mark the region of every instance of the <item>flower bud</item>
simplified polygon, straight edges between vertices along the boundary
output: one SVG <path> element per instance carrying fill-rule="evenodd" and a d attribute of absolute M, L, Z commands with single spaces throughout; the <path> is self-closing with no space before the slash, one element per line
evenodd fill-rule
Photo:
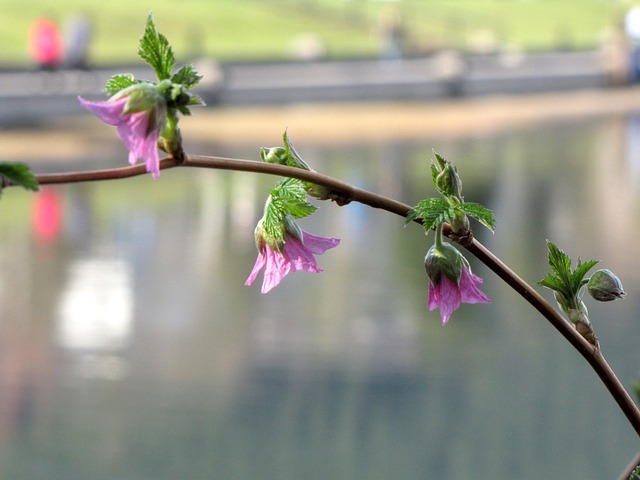
<path fill-rule="evenodd" d="M 626 294 L 620 281 L 617 276 L 607 269 L 601 269 L 594 273 L 589 280 L 587 287 L 589 294 L 596 300 L 604 302 L 611 301 L 619 298 L 623 298 Z"/>
<path fill-rule="evenodd" d="M 325 200 L 329 199 L 332 192 L 330 188 L 307 182 L 306 185 L 307 185 L 306 190 L 307 194 L 311 196 L 320 200 Z"/>
<path fill-rule="evenodd" d="M 467 235 L 470 231 L 470 223 L 468 218 L 466 214 L 462 214 L 455 217 L 450 223 L 451 229 L 453 233 L 460 235 Z"/>
<path fill-rule="evenodd" d="M 447 162 L 444 167 L 444 169 L 436 176 L 436 187 L 443 195 L 462 201 L 462 182 L 454 166 Z"/>
<path fill-rule="evenodd" d="M 288 156 L 285 148 L 281 147 L 274 147 L 272 148 L 262 147 L 260 151 L 260 155 L 263 162 L 268 163 L 284 165 L 288 165 Z"/>
<path fill-rule="evenodd" d="M 463 265 L 463 258 L 456 248 L 447 243 L 443 243 L 439 245 L 434 245 L 430 248 L 425 257 L 424 263 L 427 274 L 434 285 L 439 285 L 443 274 L 458 285 L 461 276 Z"/>

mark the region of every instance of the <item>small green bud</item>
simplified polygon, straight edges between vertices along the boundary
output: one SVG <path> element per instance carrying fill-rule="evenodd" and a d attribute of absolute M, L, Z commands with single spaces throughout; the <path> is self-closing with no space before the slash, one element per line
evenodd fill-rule
<path fill-rule="evenodd" d="M 455 217 L 453 221 L 449 223 L 454 234 L 464 235 L 469 233 L 470 229 L 470 223 L 468 218 L 466 214 L 462 214 Z"/>
<path fill-rule="evenodd" d="M 620 281 L 617 276 L 607 269 L 601 269 L 594 273 L 589 280 L 587 287 L 589 294 L 596 300 L 604 302 L 615 300 L 619 298 L 623 298 L 626 294 Z"/>
<path fill-rule="evenodd" d="M 331 193 L 331 189 L 326 187 L 311 183 L 307 183 L 307 187 L 306 190 L 307 194 L 311 196 L 320 200 L 326 200 L 330 198 Z"/>
<path fill-rule="evenodd" d="M 271 147 L 273 148 L 262 147 L 260 151 L 260 155 L 263 162 L 268 163 L 284 165 L 288 165 L 288 156 L 285 148 L 281 147 Z"/>
<path fill-rule="evenodd" d="M 461 202 L 463 201 L 462 192 L 462 182 L 457 172 L 457 170 L 454 166 L 447 162 L 446 163 L 444 169 L 436 176 L 436 187 L 441 193 L 447 197 L 455 199 Z"/>

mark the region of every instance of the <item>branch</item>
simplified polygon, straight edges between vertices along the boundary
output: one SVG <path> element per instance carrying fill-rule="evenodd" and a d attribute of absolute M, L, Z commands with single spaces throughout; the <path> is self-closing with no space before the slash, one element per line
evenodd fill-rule
<path fill-rule="evenodd" d="M 640 410 L 606 361 L 600 350 L 587 342 L 565 318 L 531 286 L 515 273 L 485 247 L 472 237 L 460 239 L 454 236 L 449 237 L 460 243 L 510 286 L 550 322 L 588 362 L 604 384 L 636 432 L 640 437 Z M 185 154 L 180 160 L 168 158 L 161 161 L 160 168 L 164 170 L 180 166 L 253 172 L 295 178 L 329 188 L 332 193 L 331 198 L 341 206 L 353 201 L 375 208 L 384 210 L 405 218 L 412 207 L 403 203 L 359 188 L 334 178 L 311 171 L 280 165 L 248 160 Z M 144 164 L 136 166 L 96 171 L 35 175 L 40 184 L 54 184 L 119 179 L 146 174 Z"/>

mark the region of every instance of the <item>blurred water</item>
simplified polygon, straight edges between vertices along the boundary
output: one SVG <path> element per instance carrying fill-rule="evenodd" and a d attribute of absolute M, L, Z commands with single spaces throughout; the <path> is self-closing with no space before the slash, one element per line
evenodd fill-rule
<path fill-rule="evenodd" d="M 324 274 L 293 273 L 268 295 L 243 285 L 256 257 L 252 231 L 274 178 L 230 172 L 176 170 L 164 172 L 157 183 L 148 178 L 51 188 L 36 196 L 13 189 L 3 194 L 0 218 L 0 477 L 14 479 L 388 479 L 615 478 L 640 447 L 636 437 L 590 368 L 557 333 L 483 266 L 471 261 L 493 303 L 461 308 L 446 327 L 441 327 L 437 313 L 427 314 L 427 282 L 421 261 L 430 243 L 417 226 L 403 227 L 402 219 L 354 204 L 341 208 L 328 204 L 300 226 L 312 233 L 343 238 L 341 245 L 319 258 Z M 466 139 L 341 147 L 297 145 L 299 152 L 318 170 L 409 203 L 433 194 L 428 165 L 432 147 L 456 163 L 463 176 L 466 198 L 494 208 L 499 224 L 494 237 L 475 227 L 480 239 L 532 284 L 545 275 L 546 237 L 575 257 L 596 258 L 620 275 L 629 295 L 623 302 L 588 306 L 605 354 L 626 385 L 640 376 L 637 313 L 640 283 L 638 246 L 638 176 L 640 172 L 640 118 L 608 117 L 571 124 L 555 124 Z M 242 150 L 224 155 L 248 156 Z"/>

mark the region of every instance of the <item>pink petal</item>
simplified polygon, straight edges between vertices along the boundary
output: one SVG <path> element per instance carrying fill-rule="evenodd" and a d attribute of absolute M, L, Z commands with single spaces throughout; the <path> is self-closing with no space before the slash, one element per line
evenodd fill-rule
<path fill-rule="evenodd" d="M 292 271 L 306 271 L 316 273 L 323 271 L 317 264 L 315 258 L 310 250 L 296 238 L 292 236 L 287 236 L 283 251 L 284 258 L 291 264 Z"/>
<path fill-rule="evenodd" d="M 272 249 L 268 246 L 265 246 L 266 258 L 266 264 L 261 292 L 261 293 L 265 294 L 280 283 L 289 272 L 291 270 L 291 266 L 284 255 Z"/>
<path fill-rule="evenodd" d="M 483 292 L 478 289 L 478 286 L 482 285 L 483 281 L 481 278 L 476 276 L 467 269 L 463 268 L 460 281 L 460 292 L 462 296 L 462 302 L 470 304 L 481 303 L 490 303 L 490 301 Z"/>
<path fill-rule="evenodd" d="M 120 124 L 123 120 L 123 110 L 128 100 L 128 97 L 124 97 L 120 99 L 112 101 L 101 101 L 95 102 L 86 100 L 81 97 L 77 97 L 82 106 L 86 108 L 92 112 L 107 124 L 115 126 Z"/>
<path fill-rule="evenodd" d="M 327 250 L 336 247 L 340 243 L 340 239 L 328 237 L 317 236 L 309 233 L 305 231 L 302 231 L 303 235 L 303 241 L 304 245 L 308 250 L 314 254 L 323 254 Z"/>
<path fill-rule="evenodd" d="M 259 271 L 264 267 L 264 276 L 261 292 L 266 293 L 279 284 L 290 271 L 305 271 L 315 273 L 323 272 L 315 260 L 314 253 L 319 254 L 340 244 L 338 239 L 316 236 L 303 232 L 304 243 L 291 235 L 287 235 L 282 252 L 277 252 L 267 244 L 263 247 L 263 251 L 259 253 L 258 257 L 251 273 L 244 285 L 251 285 L 256 278 Z"/>
<path fill-rule="evenodd" d="M 440 313 L 443 325 L 445 325 L 449 320 L 453 312 L 459 308 L 462 298 L 460 291 L 457 285 L 447 277 L 443 275 L 437 288 L 439 300 Z"/>
<path fill-rule="evenodd" d="M 129 114 L 123 114 L 123 110 L 128 100 L 128 96 L 113 101 L 93 102 L 78 97 L 81 104 L 95 114 L 106 123 L 117 127 L 118 133 L 129 152 L 128 162 L 132 165 L 136 164 L 139 160 L 145 161 L 146 169 L 154 178 L 158 179 L 160 171 L 159 165 L 160 161 L 157 146 L 159 132 L 155 129 L 149 132 L 150 111 L 146 111 Z"/>
<path fill-rule="evenodd" d="M 249 276 L 245 282 L 245 286 L 250 286 L 256 279 L 259 272 L 264 266 L 266 263 L 266 257 L 260 251 L 257 258 L 253 268 Z"/>

